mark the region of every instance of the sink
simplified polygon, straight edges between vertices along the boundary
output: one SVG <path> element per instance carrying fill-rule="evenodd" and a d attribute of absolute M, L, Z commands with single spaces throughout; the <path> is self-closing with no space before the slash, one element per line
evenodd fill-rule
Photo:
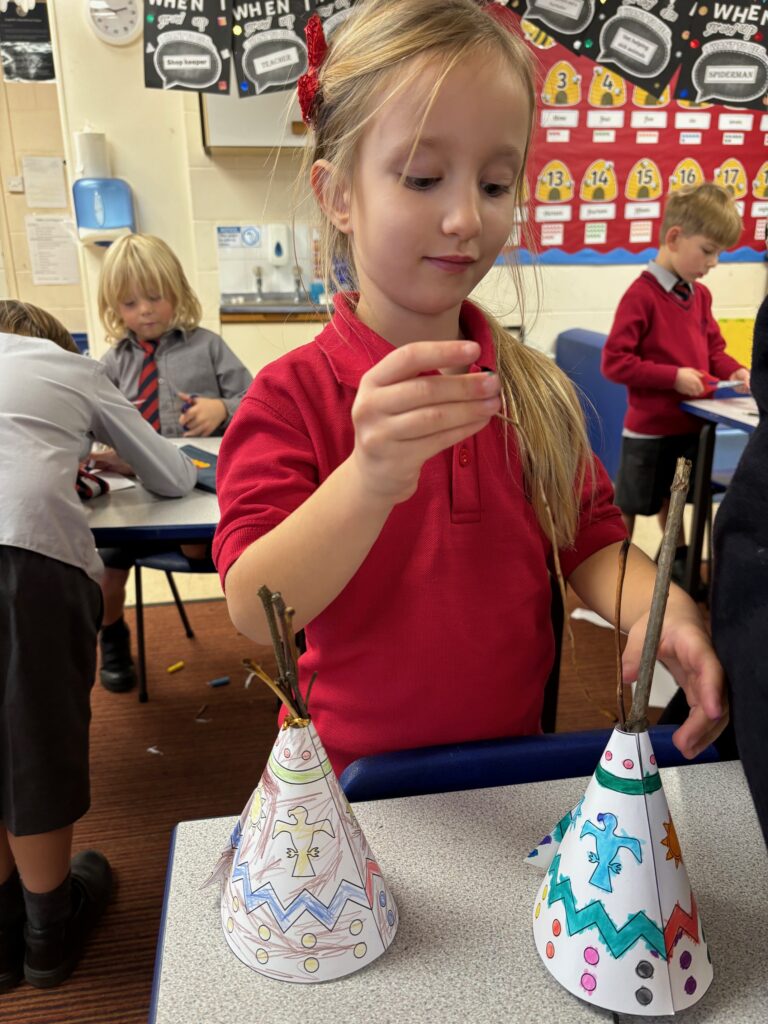
<path fill-rule="evenodd" d="M 221 306 L 238 306 L 256 307 L 261 306 L 282 307 L 294 305 L 305 305 L 310 304 L 310 298 L 303 289 L 298 296 L 296 292 L 264 292 L 260 294 L 256 292 L 226 293 L 221 295 Z"/>

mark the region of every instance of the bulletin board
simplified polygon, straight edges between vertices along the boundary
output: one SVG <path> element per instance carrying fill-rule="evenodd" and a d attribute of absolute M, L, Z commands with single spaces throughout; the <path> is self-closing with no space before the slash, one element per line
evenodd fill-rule
<path fill-rule="evenodd" d="M 632 72 L 632 60 L 613 60 L 610 34 L 591 26 L 601 10 L 627 22 L 633 14 L 632 31 L 648 13 L 640 7 L 591 3 L 586 0 L 513 0 L 508 6 L 516 13 L 534 12 L 536 21 L 520 17 L 521 32 L 534 55 L 538 71 L 539 108 L 527 178 L 529 201 L 520 218 L 527 219 L 541 263 L 644 263 L 655 253 L 666 195 L 675 190 L 710 180 L 721 184 L 733 194 L 745 224 L 738 246 L 721 256 L 723 262 L 761 262 L 765 256 L 765 226 L 768 215 L 768 108 L 764 94 L 750 99 L 745 85 L 738 94 L 740 106 L 709 101 L 703 75 L 693 62 L 673 58 L 701 52 L 690 26 L 651 79 Z M 759 77 L 768 65 L 762 35 L 756 27 L 748 43 L 763 57 L 749 56 Z M 570 35 L 544 27 L 544 18 L 573 30 Z M 658 13 L 674 13 L 674 1 L 660 0 L 667 5 Z M 578 26 L 571 16 L 584 8 L 586 14 Z M 738 40 L 731 40 L 728 53 L 735 49 Z"/>

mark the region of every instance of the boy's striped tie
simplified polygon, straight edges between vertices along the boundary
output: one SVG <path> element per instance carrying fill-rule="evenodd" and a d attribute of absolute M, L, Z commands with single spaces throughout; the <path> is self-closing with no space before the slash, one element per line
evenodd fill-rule
<path fill-rule="evenodd" d="M 139 379 L 138 395 L 135 403 L 142 415 L 156 431 L 160 432 L 158 372 L 155 356 L 157 341 L 136 339 L 145 353 Z"/>
<path fill-rule="evenodd" d="M 689 285 L 679 277 L 671 290 L 686 304 L 692 297 L 692 292 Z"/>

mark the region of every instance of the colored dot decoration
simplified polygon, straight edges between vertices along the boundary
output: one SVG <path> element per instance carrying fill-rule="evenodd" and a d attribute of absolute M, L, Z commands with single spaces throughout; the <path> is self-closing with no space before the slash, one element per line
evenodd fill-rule
<path fill-rule="evenodd" d="M 315 957 L 310 957 L 305 960 L 303 965 L 306 971 L 310 973 L 316 973 L 319 967 L 319 962 Z"/>
<path fill-rule="evenodd" d="M 236 912 L 239 908 L 239 900 L 237 896 L 233 896 L 232 901 L 232 909 Z"/>
<path fill-rule="evenodd" d="M 542 893 L 542 900 L 546 900 L 547 899 L 548 891 L 548 886 L 545 885 L 543 890 Z"/>
<path fill-rule="evenodd" d="M 650 757 L 650 763 L 654 765 L 656 765 L 656 759 L 655 755 L 652 754 Z"/>
<path fill-rule="evenodd" d="M 582 975 L 580 981 L 581 986 L 586 992 L 591 993 L 597 988 L 597 981 L 594 975 L 586 971 Z"/>
<path fill-rule="evenodd" d="M 395 917 L 393 911 L 389 910 L 387 914 L 387 920 L 390 927 L 394 925 Z"/>
<path fill-rule="evenodd" d="M 653 965 L 647 961 L 643 960 L 638 963 L 636 967 L 636 973 L 640 978 L 647 979 L 653 977 L 655 969 Z"/>
<path fill-rule="evenodd" d="M 354 956 L 359 959 L 364 957 L 367 951 L 367 945 L 362 942 L 355 945 L 353 952 Z"/>
<path fill-rule="evenodd" d="M 684 987 L 685 992 L 689 995 L 693 995 L 697 987 L 697 983 L 695 978 L 692 976 L 685 981 Z"/>
<path fill-rule="evenodd" d="M 301 756 L 303 760 L 309 760 L 311 756 L 311 755 L 310 751 L 303 751 Z"/>
<path fill-rule="evenodd" d="M 630 770 L 634 767 L 634 763 L 631 759 L 627 758 L 622 762 L 624 769 Z"/>
<path fill-rule="evenodd" d="M 559 920 L 555 918 L 552 923 L 552 931 L 555 937 L 558 937 L 561 933 L 561 924 Z"/>
<path fill-rule="evenodd" d="M 646 987 L 644 986 L 637 989 L 635 993 L 635 997 L 640 1005 L 645 1006 L 649 1005 L 653 999 L 653 993 Z"/>
<path fill-rule="evenodd" d="M 555 956 L 555 951 L 554 944 L 550 941 L 548 941 L 545 948 L 545 951 L 547 958 L 551 959 Z"/>
<path fill-rule="evenodd" d="M 535 919 L 539 918 L 541 908 L 541 904 L 537 902 L 535 909 Z"/>
<path fill-rule="evenodd" d="M 356 935 L 362 931 L 363 923 L 361 919 L 356 919 L 351 922 L 349 929 L 351 934 Z"/>
<path fill-rule="evenodd" d="M 316 944 L 317 940 L 316 936 L 312 933 L 307 933 L 302 936 L 302 945 L 306 948 L 313 948 Z"/>
<path fill-rule="evenodd" d="M 268 941 L 271 937 L 271 931 L 267 925 L 261 925 L 258 929 L 258 934 L 260 938 L 264 941 Z"/>
<path fill-rule="evenodd" d="M 690 952 L 686 950 L 680 956 L 679 960 L 680 966 L 683 970 L 687 970 L 690 966 L 692 961 L 692 957 Z"/>
<path fill-rule="evenodd" d="M 612 752 L 609 750 L 607 750 L 604 755 L 606 760 L 608 761 L 612 760 L 613 756 Z"/>
<path fill-rule="evenodd" d="M 379 902 L 381 907 L 385 907 L 387 902 L 386 895 L 385 891 L 383 889 L 379 894 Z"/>
<path fill-rule="evenodd" d="M 269 955 L 267 951 L 263 948 L 259 948 L 256 952 L 256 957 L 257 961 L 261 964 L 266 964 L 269 959 Z"/>
<path fill-rule="evenodd" d="M 290 748 L 285 748 L 283 752 L 283 756 L 286 760 L 291 758 L 292 754 Z"/>
<path fill-rule="evenodd" d="M 586 962 L 592 966 L 595 966 L 599 961 L 599 951 L 594 947 L 589 946 L 584 949 L 584 958 Z"/>
<path fill-rule="evenodd" d="M 227 921 L 227 930 L 231 933 L 234 929 L 234 922 L 232 918 L 230 917 Z"/>

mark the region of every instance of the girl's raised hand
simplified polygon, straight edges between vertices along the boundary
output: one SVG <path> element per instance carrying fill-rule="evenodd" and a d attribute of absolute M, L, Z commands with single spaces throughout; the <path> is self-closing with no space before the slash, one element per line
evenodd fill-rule
<path fill-rule="evenodd" d="M 427 459 L 482 429 L 501 408 L 498 374 L 459 372 L 478 358 L 481 347 L 472 341 L 427 341 L 407 344 L 389 354 L 363 376 L 352 410 L 355 438 L 352 460 L 369 492 L 394 504 L 408 499 L 416 490 L 422 465 Z"/>

